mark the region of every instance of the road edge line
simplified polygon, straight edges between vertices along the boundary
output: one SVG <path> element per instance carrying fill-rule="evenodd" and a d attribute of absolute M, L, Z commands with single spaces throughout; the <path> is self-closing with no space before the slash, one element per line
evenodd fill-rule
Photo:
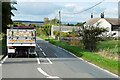
<path fill-rule="evenodd" d="M 120 78 L 119 76 L 109 71 L 98 66 L 83 59 L 77 56 L 71 52 L 64 49 L 60 47 L 48 42 L 49 41 L 45 41 L 43 38 L 42 41 L 43 39 L 46 43 L 47 42 L 52 45 L 67 52 L 74 56 L 75 57 L 85 62 L 86 62 L 91 65 L 95 67 L 104 71 L 118 78 Z M 39 38 L 39 37 L 38 36 L 38 38 Z M 40 37 L 40 39 L 41 39 L 41 38 Z"/>
<path fill-rule="evenodd" d="M 120 78 L 119 76 L 109 71 L 98 66 L 85 60 L 77 56 L 71 52 L 66 50 L 65 49 L 60 47 L 53 44 L 52 45 L 54 46 L 65 51 L 69 53 L 75 57 L 85 62 L 86 62 L 91 65 L 95 67 L 104 71 L 118 78 Z M 50 44 L 51 44 L 51 43 L 50 42 Z"/>
<path fill-rule="evenodd" d="M 3 57 L 3 60 L 1 61 L 2 65 L 8 57 L 7 55 L 4 59 Z"/>

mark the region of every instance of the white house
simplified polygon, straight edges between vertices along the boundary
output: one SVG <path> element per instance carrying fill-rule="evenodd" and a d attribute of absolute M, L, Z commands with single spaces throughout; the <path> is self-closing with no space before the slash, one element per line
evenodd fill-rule
<path fill-rule="evenodd" d="M 105 33 L 106 35 L 110 36 L 110 35 L 113 35 L 113 37 L 120 37 L 120 23 L 119 23 L 119 19 L 118 18 L 92 18 L 84 24 L 84 26 L 96 26 L 99 23 L 99 26 L 97 26 L 103 28 L 107 29 L 108 31 L 107 33 Z M 114 35 L 113 35 L 114 34 Z"/>

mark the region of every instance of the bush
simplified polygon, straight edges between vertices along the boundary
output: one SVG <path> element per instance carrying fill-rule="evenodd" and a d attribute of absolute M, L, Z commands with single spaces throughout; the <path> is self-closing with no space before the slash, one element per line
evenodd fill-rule
<path fill-rule="evenodd" d="M 59 36 L 60 35 L 59 31 L 53 31 L 53 33 L 55 36 Z M 67 33 L 63 32 L 61 32 L 61 37 L 66 37 L 67 35 Z"/>
<path fill-rule="evenodd" d="M 85 26 L 87 27 L 83 27 L 81 34 L 83 38 L 83 42 L 85 49 L 89 50 L 90 51 L 95 51 L 96 49 L 97 42 L 101 39 L 100 38 L 99 36 L 104 32 L 106 32 L 106 29 L 97 27 L 98 26 Z"/>
<path fill-rule="evenodd" d="M 46 24 L 45 26 L 44 24 L 44 31 L 46 35 L 50 35 L 51 31 L 51 25 L 50 24 Z"/>

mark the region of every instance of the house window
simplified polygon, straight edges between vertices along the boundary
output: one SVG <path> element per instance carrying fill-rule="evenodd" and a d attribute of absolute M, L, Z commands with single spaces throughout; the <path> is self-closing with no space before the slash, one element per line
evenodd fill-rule
<path fill-rule="evenodd" d="M 120 31 L 120 25 L 113 25 L 112 27 L 112 31 Z"/>

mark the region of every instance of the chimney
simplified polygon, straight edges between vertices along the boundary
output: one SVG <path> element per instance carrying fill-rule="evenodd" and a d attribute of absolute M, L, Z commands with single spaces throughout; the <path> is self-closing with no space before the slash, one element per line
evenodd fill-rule
<path fill-rule="evenodd" d="M 100 16 L 102 18 L 104 18 L 104 12 L 102 12 Z"/>
<path fill-rule="evenodd" d="M 93 13 L 91 13 L 91 18 L 93 18 Z"/>

